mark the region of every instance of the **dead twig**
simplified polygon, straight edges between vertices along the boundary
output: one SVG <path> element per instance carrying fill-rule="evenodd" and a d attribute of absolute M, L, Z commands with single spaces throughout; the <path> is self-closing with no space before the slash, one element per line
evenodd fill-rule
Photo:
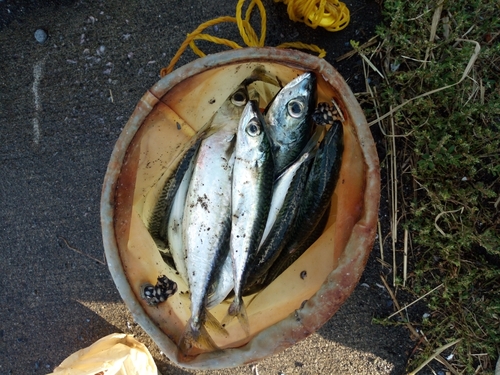
<path fill-rule="evenodd" d="M 384 259 L 383 246 L 382 234 L 380 220 L 377 223 L 379 244 L 380 256 L 380 260 L 385 263 Z"/>
<path fill-rule="evenodd" d="M 434 353 L 421 364 L 418 368 L 413 371 L 408 374 L 410 375 L 414 375 L 416 374 L 429 363 L 434 359 L 439 356 L 442 352 L 450 347 L 455 345 L 461 341 L 461 339 L 456 339 L 458 340 L 454 340 L 454 341 L 442 346 L 434 351 Z"/>
<path fill-rule="evenodd" d="M 430 35 L 429 40 L 429 42 L 433 43 L 436 37 L 437 27 L 440 20 L 443 7 L 443 2 L 442 0 L 436 8 L 433 16 Z M 423 64 L 426 65 L 430 52 L 430 46 L 429 46 L 426 51 Z"/>
<path fill-rule="evenodd" d="M 441 216 L 445 215 L 446 214 L 451 214 L 457 212 L 463 213 L 464 209 L 464 207 L 462 207 L 456 210 L 442 212 L 435 217 L 435 221 L 434 223 L 435 227 L 441 235 L 446 236 L 446 233 L 439 227 L 437 223 Z"/>
<path fill-rule="evenodd" d="M 428 295 L 435 291 L 435 290 L 439 289 L 445 285 L 443 284 L 441 284 L 439 285 L 433 289 L 415 300 L 409 304 L 400 309 L 389 316 L 386 318 L 388 319 L 401 312 L 417 302 L 424 298 Z"/>
<path fill-rule="evenodd" d="M 402 311 L 411 305 L 406 306 L 402 309 L 395 295 L 389 286 L 383 275 L 379 275 L 394 304 L 394 306 L 399 310 L 395 313 L 399 313 L 402 319 L 406 319 Z M 437 353 L 434 353 L 432 357 L 429 362 L 434 358 L 450 370 L 451 373 L 455 375 L 459 375 L 459 372 L 444 358 L 440 354 L 441 352 Z M 413 326 L 410 322 L 406 321 L 405 324 L 414 337 L 422 342 L 426 345 L 429 345 L 429 343 L 424 335 L 419 333 Z M 419 299 L 423 298 L 430 293 L 436 289 L 435 287 L 432 291 L 421 297 Z M 443 286 L 441 285 L 436 288 Z M 412 304 L 416 302 L 415 300 Z"/>
<path fill-rule="evenodd" d="M 405 229 L 404 232 L 404 251 L 403 273 L 403 287 L 407 286 L 406 285 L 407 277 L 407 268 L 408 248 L 408 229 Z"/>
<path fill-rule="evenodd" d="M 401 104 L 395 107 L 390 109 L 387 113 L 377 118 L 369 123 L 368 125 L 371 126 L 390 116 L 397 111 L 409 103 L 415 100 L 431 95 L 435 93 L 455 86 L 463 82 L 468 75 L 479 55 L 481 49 L 480 45 L 477 41 L 464 39 L 456 39 L 457 42 L 469 42 L 475 44 L 474 52 L 469 61 L 467 67 L 466 67 L 460 80 L 452 84 L 441 87 L 427 92 L 407 100 Z"/>
<path fill-rule="evenodd" d="M 383 275 L 380 275 L 380 277 L 393 302 L 395 307 L 398 309 L 397 313 L 399 313 L 404 320 L 406 320 L 404 315 L 402 314 L 402 310 L 398 301 L 395 295 L 392 290 L 389 286 Z M 405 324 L 415 338 L 420 338 L 420 335 L 410 322 L 406 321 Z"/>
<path fill-rule="evenodd" d="M 357 53 L 358 53 L 358 50 L 354 49 L 353 50 L 337 58 L 336 61 L 339 62 L 345 59 L 347 59 L 353 56 Z M 373 45 L 377 42 L 377 36 L 376 36 L 372 38 L 365 43 L 359 46 L 359 49 L 361 49 L 369 47 Z"/>
<path fill-rule="evenodd" d="M 59 238 L 63 240 L 67 247 L 72 250 L 93 260 L 103 265 L 106 265 L 106 263 L 90 255 L 83 252 L 76 248 L 72 247 L 64 237 L 60 236 L 58 236 Z"/>

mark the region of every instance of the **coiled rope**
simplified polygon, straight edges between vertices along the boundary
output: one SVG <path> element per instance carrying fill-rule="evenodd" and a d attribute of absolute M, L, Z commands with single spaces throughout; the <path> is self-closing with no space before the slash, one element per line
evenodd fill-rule
<path fill-rule="evenodd" d="M 204 40 L 227 46 L 234 49 L 243 48 L 233 41 L 203 33 L 206 28 L 221 23 L 228 22 L 237 24 L 242 39 L 248 47 L 264 47 L 267 20 L 265 8 L 260 0 L 252 0 L 246 10 L 244 20 L 242 16 L 242 7 L 246 0 L 239 0 L 236 9 L 236 17 L 224 16 L 206 22 L 197 27 L 193 32 L 187 35 L 186 39 L 181 45 L 168 66 L 160 71 L 161 78 L 171 72 L 181 56 L 188 46 L 200 57 L 207 56 L 195 45 L 195 40 Z M 349 11 L 344 4 L 336 0 L 276 0 L 274 1 L 286 3 L 289 16 L 292 21 L 301 21 L 314 28 L 320 26 L 330 31 L 338 31 L 346 27 L 349 21 Z M 320 58 L 326 57 L 326 51 L 316 45 L 297 42 L 279 44 L 276 48 L 293 48 L 310 50 L 317 53 Z M 257 5 L 261 18 L 261 30 L 259 39 L 249 21 L 253 10 Z"/>
<path fill-rule="evenodd" d="M 315 29 L 319 26 L 324 28 L 328 31 L 339 31 L 343 29 L 348 25 L 350 18 L 350 13 L 345 4 L 337 0 L 273 0 L 276 2 L 283 2 L 287 7 L 288 14 L 291 20 L 296 22 L 298 21 L 303 22 L 307 25 Z"/>

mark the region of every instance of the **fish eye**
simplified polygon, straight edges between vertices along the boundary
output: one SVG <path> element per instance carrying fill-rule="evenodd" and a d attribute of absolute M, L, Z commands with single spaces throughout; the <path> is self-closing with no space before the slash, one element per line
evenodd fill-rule
<path fill-rule="evenodd" d="M 299 118 L 303 115 L 305 107 L 303 102 L 294 98 L 287 103 L 287 109 L 290 116 L 294 118 Z"/>
<path fill-rule="evenodd" d="M 244 90 L 242 89 L 241 89 L 237 91 L 231 96 L 231 102 L 236 106 L 241 106 L 245 105 L 248 99 L 246 94 Z"/>
<path fill-rule="evenodd" d="M 255 119 L 254 119 L 250 121 L 245 130 L 247 134 L 253 137 L 257 136 L 261 134 L 261 129 L 258 123 Z"/>

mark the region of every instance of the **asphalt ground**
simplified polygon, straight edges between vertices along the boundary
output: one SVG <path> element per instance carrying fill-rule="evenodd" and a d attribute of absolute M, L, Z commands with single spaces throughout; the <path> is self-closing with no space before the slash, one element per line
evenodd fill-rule
<path fill-rule="evenodd" d="M 159 79 L 159 70 L 168 64 L 187 34 L 203 22 L 224 15 L 235 15 L 236 1 L 181 0 L 155 1 L 18 1 L 0 0 L 0 374 L 41 374 L 49 372 L 70 354 L 113 332 L 131 333 L 150 349 L 162 374 L 196 374 L 200 372 L 181 369 L 172 364 L 134 321 L 120 298 L 104 260 L 99 213 L 101 187 L 111 152 L 122 128 L 144 92 Z M 380 267 L 374 249 L 358 287 L 336 315 L 321 329 L 299 344 L 259 363 L 258 374 L 402 374 L 413 344 L 404 328 L 372 324 L 372 317 L 383 317 L 393 312 L 390 297 L 380 285 Z M 315 30 L 289 20 L 285 5 L 265 0 L 268 17 L 266 45 L 271 46 L 290 41 L 300 41 L 319 45 L 327 50 L 327 60 L 345 77 L 354 92 L 364 91 L 361 61 L 355 57 L 337 64 L 336 58 L 351 50 L 350 39 L 363 43 L 371 37 L 380 18 L 378 5 L 373 1 L 356 0 L 346 1 L 351 13 L 351 23 L 345 30 L 337 33 Z M 208 30 L 211 34 L 242 42 L 234 25 L 223 24 Z M 256 372 L 250 365 L 234 369 L 206 372 L 210 374 L 251 374 Z M 48 33 L 47 42 L 39 44 L 33 34 L 40 27 Z M 203 50 L 208 53 L 222 51 L 223 47 L 200 42 Z M 197 58 L 192 52 L 185 52 L 177 66 Z"/>

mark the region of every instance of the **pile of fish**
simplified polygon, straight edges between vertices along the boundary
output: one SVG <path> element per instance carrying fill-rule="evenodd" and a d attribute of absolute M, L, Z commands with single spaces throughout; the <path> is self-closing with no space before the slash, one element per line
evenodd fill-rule
<path fill-rule="evenodd" d="M 338 178 L 343 148 L 343 127 L 334 107 L 327 103 L 317 104 L 317 83 L 314 73 L 307 72 L 294 79 L 280 90 L 261 114 L 257 101 L 249 99 L 248 82 L 244 82 L 223 104 L 214 116 L 208 129 L 185 154 L 172 176 L 166 183 L 148 226 L 150 232 L 167 262 L 174 266 L 189 288 L 191 303 L 191 314 L 182 339 L 182 345 L 187 349 L 193 346 L 211 349 L 217 348 L 207 331 L 206 326 L 225 334 L 224 325 L 236 316 L 247 334 L 249 330 L 245 304 L 242 297 L 259 291 L 267 286 L 285 270 L 320 236 L 328 219 L 330 201 Z M 229 306 L 226 318 L 220 323 L 208 311 L 232 295 L 233 299 Z M 146 296 L 151 302 L 160 300 L 167 281 L 163 280 L 157 292 L 152 285 Z M 176 290 L 169 286 L 168 293 Z"/>

